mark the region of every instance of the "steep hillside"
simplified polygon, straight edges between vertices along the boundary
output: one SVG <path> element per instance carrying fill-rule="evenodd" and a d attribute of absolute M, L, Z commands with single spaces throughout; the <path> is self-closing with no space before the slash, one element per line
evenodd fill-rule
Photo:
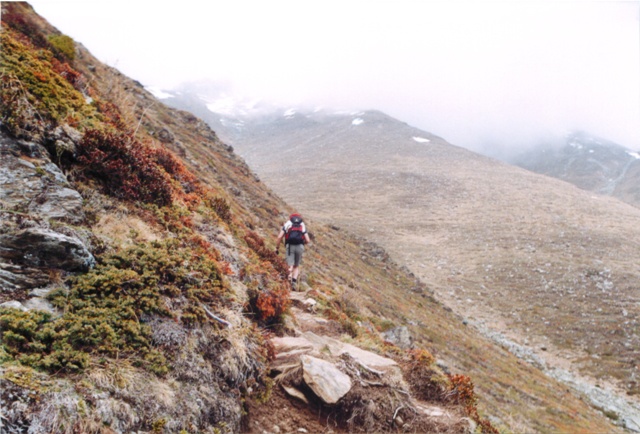
<path fill-rule="evenodd" d="M 616 197 L 635 206 L 640 206 L 640 194 L 638 176 L 640 170 L 639 155 L 615 143 L 599 138 L 594 137 L 582 132 L 568 134 L 564 143 L 545 143 L 512 158 L 512 163 L 534 172 L 554 177 L 571 183 L 582 189 Z"/>
<path fill-rule="evenodd" d="M 571 372 L 597 388 L 606 386 L 628 402 L 632 413 L 628 426 L 637 429 L 637 405 L 638 291 L 638 210 L 613 199 L 593 195 L 563 183 L 516 168 L 451 145 L 441 139 L 375 112 L 351 113 L 295 112 L 291 110 L 270 117 L 242 118 L 243 124 L 224 133 L 225 137 L 273 189 L 304 212 L 371 239 L 387 249 L 394 260 L 405 265 L 434 291 L 435 297 L 480 330 L 528 354 L 542 366 L 554 371 Z M 481 366 L 466 364 L 480 387 L 489 387 Z M 613 398 L 596 405 L 606 408 Z M 421 318 L 420 312 L 412 312 L 412 318 Z"/>
<path fill-rule="evenodd" d="M 472 380 L 459 371 L 449 373 L 425 347 L 405 348 L 386 342 L 381 333 L 403 323 L 401 311 L 382 319 L 382 311 L 366 309 L 353 290 L 399 292 L 412 288 L 423 305 L 451 324 L 456 319 L 430 298 L 416 278 L 388 261 L 381 250 L 345 233 L 307 219 L 317 241 L 307 256 L 305 298 L 298 300 L 291 294 L 284 260 L 273 252 L 275 234 L 291 209 L 259 181 L 244 162 L 195 115 L 165 107 L 137 83 L 97 61 L 84 48 L 49 25 L 25 3 L 3 1 L 0 101 L 0 429 L 3 433 L 238 432 L 275 431 L 274 420 L 288 431 L 375 432 L 497 432 L 478 409 Z M 311 369 L 319 365 L 343 380 L 337 402 L 312 380 L 327 378 Z M 609 425 L 593 412 L 578 417 L 577 425 Z M 461 341 L 480 346 L 474 334 L 459 334 Z M 303 344 L 292 353 L 285 344 L 297 338 Z M 323 343 L 316 350 L 310 342 Z"/>

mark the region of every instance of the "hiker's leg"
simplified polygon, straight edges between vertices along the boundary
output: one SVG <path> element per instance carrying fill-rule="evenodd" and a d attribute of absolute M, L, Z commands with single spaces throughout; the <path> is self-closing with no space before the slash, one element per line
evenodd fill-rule
<path fill-rule="evenodd" d="M 289 270 L 288 279 L 291 280 L 293 275 L 293 270 L 297 264 L 296 263 L 295 252 L 293 252 L 290 245 L 286 245 L 286 261 L 289 266 Z"/>
<path fill-rule="evenodd" d="M 294 266 L 291 275 L 293 279 L 297 279 L 299 275 L 300 270 L 298 266 Z"/>

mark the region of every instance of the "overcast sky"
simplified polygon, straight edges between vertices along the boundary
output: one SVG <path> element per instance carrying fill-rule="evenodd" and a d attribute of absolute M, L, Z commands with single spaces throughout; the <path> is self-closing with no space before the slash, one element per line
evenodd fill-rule
<path fill-rule="evenodd" d="M 127 0 L 30 0 L 36 11 L 64 33 L 86 46 L 96 57 L 145 85 L 171 89 L 185 82 L 207 78 L 228 83 L 241 95 L 294 105 L 308 104 L 350 109 L 377 109 L 461 146 L 478 149 L 489 142 L 503 147 L 526 143 L 543 135 L 581 129 L 640 151 L 640 1 L 533 1 L 320 0 L 207 0 L 171 2 Z"/>

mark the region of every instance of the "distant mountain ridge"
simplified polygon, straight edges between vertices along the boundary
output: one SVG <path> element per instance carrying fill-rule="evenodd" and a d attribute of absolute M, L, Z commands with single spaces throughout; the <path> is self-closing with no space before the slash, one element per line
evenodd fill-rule
<path fill-rule="evenodd" d="M 585 132 L 574 132 L 566 136 L 564 143 L 544 143 L 514 157 L 511 162 L 519 166 L 535 172 L 567 181 L 582 189 L 605 195 L 616 197 L 635 206 L 640 206 L 640 154 L 608 140 L 592 136 Z"/>
<path fill-rule="evenodd" d="M 640 153 L 603 138 L 596 137 L 584 131 L 575 131 L 558 140 L 545 140 L 523 152 L 511 152 L 506 156 L 495 156 L 503 161 L 537 173 L 563 180 L 585 190 L 617 198 L 640 208 Z M 225 140 L 231 143 L 239 139 L 243 141 L 254 134 L 269 133 L 268 129 L 288 128 L 303 124 L 292 122 L 277 122 L 287 120 L 300 122 L 301 116 L 311 121 L 325 122 L 328 117 L 341 118 L 358 124 L 358 113 L 372 113 L 376 111 L 331 111 L 327 109 L 307 109 L 285 108 L 253 99 L 237 98 L 207 82 L 185 86 L 182 92 L 162 95 L 169 104 L 192 111 L 203 119 Z M 261 152 L 259 147 L 245 151 L 244 158 L 251 158 L 253 152 Z M 417 140 L 421 140 L 419 134 L 426 135 L 423 131 L 416 129 Z M 261 164 L 262 159 L 254 159 L 253 164 Z M 483 154 L 494 158 L 493 153 L 489 151 Z"/>

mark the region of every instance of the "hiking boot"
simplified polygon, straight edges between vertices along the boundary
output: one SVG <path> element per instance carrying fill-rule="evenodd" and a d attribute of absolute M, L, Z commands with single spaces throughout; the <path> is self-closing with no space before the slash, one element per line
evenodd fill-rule
<path fill-rule="evenodd" d="M 298 291 L 298 282 L 296 278 L 292 278 L 291 283 L 291 287 L 293 291 Z"/>

